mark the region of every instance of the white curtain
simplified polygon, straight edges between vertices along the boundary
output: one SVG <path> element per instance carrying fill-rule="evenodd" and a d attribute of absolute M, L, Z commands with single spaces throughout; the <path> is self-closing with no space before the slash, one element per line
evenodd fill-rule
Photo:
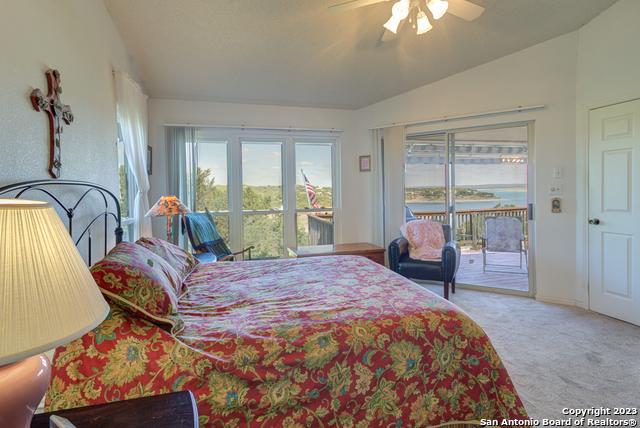
<path fill-rule="evenodd" d="M 404 126 L 388 127 L 382 131 L 382 136 L 384 152 L 384 175 L 383 179 L 384 191 L 384 221 L 385 247 L 394 239 L 400 236 L 400 228 L 405 222 L 404 178 L 404 152 L 405 130 Z"/>
<path fill-rule="evenodd" d="M 167 126 L 166 132 L 168 167 L 168 193 L 177 196 L 190 210 L 195 211 L 195 193 L 196 181 L 197 147 L 196 128 L 192 127 L 183 127 Z M 178 242 L 181 246 L 185 247 L 187 243 L 184 235 L 180 234 L 180 226 L 178 222 L 174 222 L 172 234 L 173 234 L 173 242 Z"/>
<path fill-rule="evenodd" d="M 147 97 L 143 92 L 140 86 L 126 74 L 121 72 L 114 73 L 116 96 L 117 121 L 120 127 L 130 171 L 135 181 L 137 192 L 135 196 L 132 213 L 134 221 L 134 240 L 144 237 L 152 237 L 151 220 L 144 216 L 149 209 L 148 193 L 150 187 L 148 178 L 146 161 L 147 153 Z"/>
<path fill-rule="evenodd" d="M 372 212 L 373 220 L 373 242 L 384 247 L 386 243 L 385 236 L 385 205 L 384 207 L 385 196 L 384 175 L 385 177 L 384 165 L 384 148 L 383 129 L 375 129 L 370 131 L 371 135 L 373 151 L 372 152 L 372 163 L 374 166 L 372 173 L 372 182 L 373 189 L 372 196 L 372 202 L 373 208 Z"/>

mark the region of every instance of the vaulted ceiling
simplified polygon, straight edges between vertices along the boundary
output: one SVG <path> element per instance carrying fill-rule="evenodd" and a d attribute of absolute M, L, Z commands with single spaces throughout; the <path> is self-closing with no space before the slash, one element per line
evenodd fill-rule
<path fill-rule="evenodd" d="M 383 24 L 389 16 L 392 2 L 386 2 L 358 9 L 336 13 L 327 9 L 335 0 L 103 0 L 137 64 L 145 87 L 151 97 L 162 98 L 344 108 L 359 108 L 462 71 L 579 28 L 612 4 L 616 0 L 471 0 L 487 10 L 474 22 L 467 22 L 449 14 L 434 23 L 434 29 L 419 37 L 406 25 L 396 39 L 383 45 L 379 43 Z"/>

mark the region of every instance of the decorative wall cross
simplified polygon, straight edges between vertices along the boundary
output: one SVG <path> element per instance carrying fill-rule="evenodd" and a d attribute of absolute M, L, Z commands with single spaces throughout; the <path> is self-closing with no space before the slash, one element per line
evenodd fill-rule
<path fill-rule="evenodd" d="M 45 74 L 47 79 L 47 84 L 48 88 L 46 97 L 40 89 L 34 89 L 30 96 L 31 101 L 33 106 L 36 111 L 42 111 L 47 115 L 49 123 L 49 145 L 50 147 L 48 171 L 52 178 L 59 178 L 61 169 L 61 138 L 63 130 L 63 122 L 68 125 L 72 123 L 74 118 L 69 105 L 63 104 L 60 100 L 60 95 L 62 91 L 60 84 L 60 73 L 56 70 L 48 69 Z"/>

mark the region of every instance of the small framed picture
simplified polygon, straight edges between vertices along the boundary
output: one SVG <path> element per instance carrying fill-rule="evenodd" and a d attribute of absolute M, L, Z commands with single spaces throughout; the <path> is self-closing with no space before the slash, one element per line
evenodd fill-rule
<path fill-rule="evenodd" d="M 366 172 L 371 171 L 371 156 L 369 155 L 362 155 L 364 156 L 359 156 L 359 168 L 360 172 Z"/>
<path fill-rule="evenodd" d="M 562 212 L 561 203 L 561 199 L 557 197 L 556 198 L 552 198 L 551 203 L 551 209 L 552 213 L 560 213 Z"/>
<path fill-rule="evenodd" d="M 152 175 L 152 147 L 148 145 L 147 148 L 147 160 L 146 158 L 147 171 L 148 175 Z"/>

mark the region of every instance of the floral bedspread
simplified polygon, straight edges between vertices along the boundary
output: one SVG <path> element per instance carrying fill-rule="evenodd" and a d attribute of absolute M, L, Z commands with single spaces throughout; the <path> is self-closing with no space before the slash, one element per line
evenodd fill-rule
<path fill-rule="evenodd" d="M 186 328 L 175 338 L 155 325 L 113 307 L 110 316 L 98 328 L 55 352 L 52 382 L 47 395 L 47 407 L 51 410 L 189 389 L 197 399 L 201 426 L 303 427 L 312 426 L 366 427 L 371 426 L 419 427 L 453 423 L 476 423 L 481 419 L 526 418 L 526 412 L 501 361 L 483 330 L 458 308 L 417 285 L 364 258 L 347 256 L 263 261 L 202 264 L 186 280 L 189 291 L 178 304 Z"/>

